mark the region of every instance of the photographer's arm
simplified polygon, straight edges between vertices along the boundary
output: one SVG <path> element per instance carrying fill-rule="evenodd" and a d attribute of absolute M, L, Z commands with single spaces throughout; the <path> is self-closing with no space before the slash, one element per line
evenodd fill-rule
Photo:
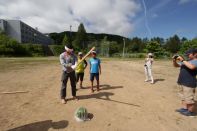
<path fill-rule="evenodd" d="M 184 61 L 184 58 L 183 58 L 179 56 L 177 59 L 180 61 L 182 61 L 185 66 L 192 70 L 196 69 L 196 66 L 187 61 Z"/>
<path fill-rule="evenodd" d="M 189 69 L 194 70 L 196 69 L 196 66 L 192 64 L 187 61 L 183 61 L 184 65 L 188 67 Z"/>

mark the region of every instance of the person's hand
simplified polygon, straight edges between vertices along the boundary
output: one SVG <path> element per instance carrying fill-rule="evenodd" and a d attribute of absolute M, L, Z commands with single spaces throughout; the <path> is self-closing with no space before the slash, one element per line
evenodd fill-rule
<path fill-rule="evenodd" d="M 76 67 L 76 65 L 73 65 L 71 67 L 74 71 Z"/>
<path fill-rule="evenodd" d="M 184 59 L 184 58 L 180 56 L 176 59 L 179 61 L 183 61 Z"/>
<path fill-rule="evenodd" d="M 70 63 L 69 62 L 68 67 L 71 67 L 72 65 L 72 63 Z"/>

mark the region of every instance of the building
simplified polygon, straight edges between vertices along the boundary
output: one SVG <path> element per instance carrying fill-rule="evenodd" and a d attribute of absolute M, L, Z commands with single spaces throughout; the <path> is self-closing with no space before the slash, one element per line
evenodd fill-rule
<path fill-rule="evenodd" d="M 19 20 L 6 20 L 0 19 L 0 26 L 1 30 L 7 34 L 10 37 L 16 40 L 21 43 L 27 43 L 42 44 L 46 45 L 54 43 L 53 42 L 53 40 L 49 38 L 49 37 L 41 33 L 37 30 L 31 27 L 23 22 Z"/>

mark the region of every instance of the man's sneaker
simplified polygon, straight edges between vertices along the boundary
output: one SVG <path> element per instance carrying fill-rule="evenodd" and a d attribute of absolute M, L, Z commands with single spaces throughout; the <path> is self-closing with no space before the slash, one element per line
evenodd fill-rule
<path fill-rule="evenodd" d="M 151 81 L 151 84 L 154 84 L 154 81 Z"/>
<path fill-rule="evenodd" d="M 181 113 L 182 112 L 187 112 L 188 110 L 189 109 L 181 108 L 174 111 Z"/>
<path fill-rule="evenodd" d="M 197 115 L 195 113 L 188 111 L 184 112 L 180 112 L 182 115 L 190 117 L 195 117 Z"/>
<path fill-rule="evenodd" d="M 150 81 L 146 79 L 145 82 L 146 82 Z"/>

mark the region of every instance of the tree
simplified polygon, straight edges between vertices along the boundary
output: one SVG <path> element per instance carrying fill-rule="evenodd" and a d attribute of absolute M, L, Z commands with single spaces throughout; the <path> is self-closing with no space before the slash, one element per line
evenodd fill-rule
<path fill-rule="evenodd" d="M 181 42 L 178 36 L 176 35 L 174 35 L 174 36 L 168 39 L 166 45 L 165 46 L 166 50 L 172 53 L 177 53 L 179 50 L 181 46 Z"/>
<path fill-rule="evenodd" d="M 66 33 L 63 39 L 62 43 L 65 47 L 65 45 L 69 47 L 72 47 L 72 41 L 70 37 L 67 37 Z"/>
<path fill-rule="evenodd" d="M 143 52 L 143 50 L 145 47 L 145 45 L 143 41 L 141 41 L 143 40 L 137 37 L 134 37 L 130 42 L 128 47 L 129 49 L 129 51 L 134 52 Z"/>
<path fill-rule="evenodd" d="M 111 43 L 110 41 L 109 48 L 109 54 L 110 56 L 116 53 L 119 53 L 120 51 L 120 47 L 118 43 L 114 41 L 112 41 Z"/>
<path fill-rule="evenodd" d="M 152 41 L 156 41 L 161 45 L 162 45 L 166 42 L 165 41 L 163 38 L 157 37 L 155 37 L 150 40 Z"/>
<path fill-rule="evenodd" d="M 0 27 L 0 35 L 5 35 L 5 31 L 3 31 Z"/>
<path fill-rule="evenodd" d="M 9 37 L 3 34 L 0 34 L 0 55 L 7 56 L 23 56 L 27 55 L 27 51 L 23 48 L 21 44 L 19 44 L 16 40 L 12 39 Z"/>
<path fill-rule="evenodd" d="M 181 44 L 182 44 L 187 41 L 188 41 L 186 37 L 183 37 L 181 40 Z"/>
<path fill-rule="evenodd" d="M 164 55 L 165 53 L 165 51 L 160 44 L 156 41 L 150 41 L 148 44 L 147 42 L 146 49 L 147 54 L 149 52 L 154 53 L 156 57 L 159 57 Z"/>
<path fill-rule="evenodd" d="M 108 58 L 109 54 L 109 49 L 110 43 L 107 39 L 107 37 L 106 35 L 102 41 L 101 40 L 100 47 L 100 54 L 103 56 L 107 56 Z"/>
<path fill-rule="evenodd" d="M 182 44 L 182 45 L 180 49 L 180 53 L 184 54 L 188 49 L 192 48 L 196 48 L 197 50 L 197 38 L 192 40 L 186 41 Z"/>
<path fill-rule="evenodd" d="M 77 50 L 79 50 L 87 48 L 87 36 L 85 28 L 83 24 L 84 23 L 81 23 L 78 28 L 78 31 L 75 39 L 73 43 L 74 48 Z"/>

